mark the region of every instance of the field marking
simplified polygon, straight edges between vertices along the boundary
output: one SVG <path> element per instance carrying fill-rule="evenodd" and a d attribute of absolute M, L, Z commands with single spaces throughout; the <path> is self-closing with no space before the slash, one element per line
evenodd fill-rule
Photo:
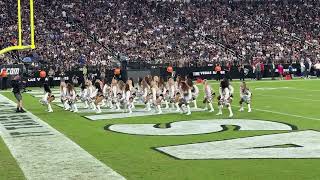
<path fill-rule="evenodd" d="M 93 121 L 100 120 L 120 119 L 124 118 L 137 117 L 149 116 L 160 115 L 153 111 L 148 111 L 144 110 L 144 111 L 137 112 L 127 113 L 123 113 L 107 114 L 103 114 L 93 115 L 83 116 L 86 118 Z M 174 111 L 176 110 L 170 110 L 164 109 L 161 111 L 163 111 L 162 115 L 167 114 L 179 114 L 179 112 Z M 204 109 L 198 108 L 191 108 L 191 111 L 194 112 L 199 112 L 204 111 Z"/>
<path fill-rule="evenodd" d="M 210 119 L 206 120 L 195 120 L 179 121 L 166 124 L 166 128 L 158 128 L 156 124 L 115 124 L 108 127 L 109 130 L 111 131 L 128 134 L 140 135 L 163 136 L 169 136 L 173 135 L 178 136 L 191 135 L 211 133 L 218 132 L 225 130 L 223 126 L 230 125 L 240 127 L 239 131 L 245 131 L 268 130 L 289 130 L 287 131 L 294 129 L 290 125 L 284 124 L 280 122 L 276 122 L 259 120 L 237 119 Z"/>
<path fill-rule="evenodd" d="M 260 88 L 255 88 L 255 90 L 263 90 L 261 91 L 268 90 L 266 91 L 273 90 L 279 90 L 286 89 L 290 89 L 290 87 L 258 87 Z"/>
<path fill-rule="evenodd" d="M 309 117 L 298 115 L 287 113 L 280 112 L 276 111 L 266 110 L 264 109 L 252 108 L 252 110 L 260 111 L 262 112 L 266 112 L 270 113 L 283 115 L 288 116 L 300 118 L 312 120 L 320 120 L 320 119 L 311 117 Z M 239 107 L 241 106 L 235 105 L 231 105 L 235 107 Z"/>
<path fill-rule="evenodd" d="M 305 130 L 307 131 L 290 132 L 286 133 L 263 135 L 223 140 L 219 140 L 187 144 L 166 146 L 154 148 L 159 151 L 181 160 L 220 159 L 294 159 L 311 158 L 313 159 L 320 158 L 320 132 L 312 130 Z M 281 145 L 293 145 L 290 147 L 275 147 Z"/>
<path fill-rule="evenodd" d="M 320 102 L 320 100 L 311 99 L 299 98 L 292 97 L 286 96 L 271 95 L 260 94 L 256 94 L 259 96 L 270 97 L 277 97 L 289 99 L 300 100 L 305 101 L 309 101 Z"/>
<path fill-rule="evenodd" d="M 31 180 L 38 179 L 58 180 L 78 179 L 119 180 L 126 179 L 125 178 L 98 160 L 64 135 L 47 124 L 31 113 L 29 112 L 21 114 L 14 113 L 15 103 L 0 94 L 0 134 L 15 159 L 16 159 L 26 178 Z M 11 113 L 8 111 L 3 111 L 2 107 L 6 108 L 11 107 L 12 109 Z"/>

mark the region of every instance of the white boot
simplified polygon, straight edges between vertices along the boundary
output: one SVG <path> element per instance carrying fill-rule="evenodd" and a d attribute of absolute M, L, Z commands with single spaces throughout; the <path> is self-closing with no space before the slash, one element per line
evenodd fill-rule
<path fill-rule="evenodd" d="M 239 105 L 241 106 L 239 110 L 241 112 L 245 111 L 244 110 L 243 104 Z"/>
<path fill-rule="evenodd" d="M 147 102 L 146 106 L 146 110 L 149 111 L 151 111 L 151 107 L 150 102 Z"/>
<path fill-rule="evenodd" d="M 231 105 L 228 106 L 229 113 L 229 117 L 233 117 L 233 113 L 231 107 Z"/>
<path fill-rule="evenodd" d="M 84 101 L 85 107 L 83 108 L 89 108 L 88 102 L 86 101 Z"/>
<path fill-rule="evenodd" d="M 130 103 L 128 106 L 128 113 L 131 114 L 132 112 L 132 105 Z"/>
<path fill-rule="evenodd" d="M 176 112 L 180 112 L 180 110 L 179 103 L 175 103 L 176 111 Z"/>
<path fill-rule="evenodd" d="M 169 109 L 169 105 L 168 101 L 165 101 L 165 106 L 166 104 L 165 109 Z"/>
<path fill-rule="evenodd" d="M 204 110 L 207 111 L 208 109 L 208 103 L 206 103 L 205 106 Z"/>
<path fill-rule="evenodd" d="M 185 115 L 191 115 L 191 109 L 189 105 L 185 106 L 187 107 L 187 114 Z"/>
<path fill-rule="evenodd" d="M 197 101 L 195 100 L 193 100 L 194 106 L 194 108 L 198 109 L 196 108 L 198 108 L 197 105 Z"/>
<path fill-rule="evenodd" d="M 251 106 L 252 105 L 248 104 L 248 112 L 249 112 L 253 111 L 251 110 Z"/>
<path fill-rule="evenodd" d="M 174 110 L 176 108 L 174 103 L 171 103 L 171 109 Z"/>
<path fill-rule="evenodd" d="M 212 103 L 209 103 L 210 109 L 209 113 L 210 112 L 214 112 L 214 109 Z"/>
<path fill-rule="evenodd" d="M 70 107 L 68 103 L 66 102 L 64 102 L 64 105 L 65 109 L 63 109 L 67 111 L 70 110 Z"/>
<path fill-rule="evenodd" d="M 98 114 L 102 112 L 99 104 L 98 106 L 97 104 L 96 109 L 96 113 L 98 113 Z"/>
<path fill-rule="evenodd" d="M 73 112 L 78 112 L 78 109 L 76 104 L 75 103 L 71 105 L 73 106 L 72 110 L 73 108 Z"/>
<path fill-rule="evenodd" d="M 161 105 L 157 105 L 158 113 L 158 114 L 162 114 L 162 112 Z"/>
<path fill-rule="evenodd" d="M 215 115 L 222 115 L 222 107 L 224 106 L 220 105 L 219 108 L 219 112 Z"/>
<path fill-rule="evenodd" d="M 53 112 L 53 110 L 50 104 L 46 105 L 48 106 L 48 112 Z"/>
<path fill-rule="evenodd" d="M 94 110 L 95 112 L 96 108 L 96 104 L 95 106 L 94 102 L 91 103 L 92 110 Z"/>
<path fill-rule="evenodd" d="M 103 99 L 102 102 L 101 106 L 103 107 L 107 105 L 106 104 L 105 101 L 107 100 Z"/>
<path fill-rule="evenodd" d="M 116 111 L 120 111 L 121 110 L 120 107 L 120 103 L 116 103 Z"/>

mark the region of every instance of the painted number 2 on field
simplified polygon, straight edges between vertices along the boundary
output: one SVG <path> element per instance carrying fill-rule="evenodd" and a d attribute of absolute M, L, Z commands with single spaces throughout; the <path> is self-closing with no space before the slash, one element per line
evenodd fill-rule
<path fill-rule="evenodd" d="M 265 135 L 241 138 L 206 142 L 160 147 L 154 148 L 158 151 L 162 152 L 178 159 L 182 159 L 186 160 L 191 159 L 255 159 L 261 158 L 266 159 L 271 158 L 275 159 L 292 158 L 320 158 L 320 132 L 309 130 L 302 131 Z M 167 128 L 158 128 L 156 124 L 122 124 L 112 125 L 108 127 L 109 130 L 122 133 L 138 135 L 166 136 L 174 135 L 178 136 L 210 133 L 223 131 L 225 125 L 230 125 L 237 126 L 237 130 L 241 131 L 264 130 L 293 130 L 291 125 L 276 122 L 257 120 L 246 120 L 234 119 L 232 120 L 203 120 L 183 121 L 171 123 Z"/>

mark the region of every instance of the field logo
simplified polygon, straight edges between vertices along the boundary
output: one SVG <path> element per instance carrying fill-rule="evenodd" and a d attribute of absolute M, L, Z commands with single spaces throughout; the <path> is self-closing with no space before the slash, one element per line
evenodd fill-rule
<path fill-rule="evenodd" d="M 303 158 L 320 158 L 320 132 L 310 130 L 305 131 L 299 131 L 284 133 L 274 134 L 232 139 L 179 145 L 175 145 L 163 147 L 156 147 L 154 149 L 177 159 L 189 160 L 212 159 L 278 159 L 288 158 L 292 159 Z M 295 126 L 278 122 L 255 120 L 232 119 L 230 120 L 198 120 L 174 122 L 166 125 L 166 128 L 159 128 L 159 124 L 119 124 L 107 126 L 106 129 L 116 132 L 137 135 L 162 136 L 179 136 L 201 134 L 219 132 L 226 130 L 226 125 L 236 126 L 235 130 L 240 131 L 256 131 L 260 130 L 267 131 L 287 131 L 298 130 Z"/>

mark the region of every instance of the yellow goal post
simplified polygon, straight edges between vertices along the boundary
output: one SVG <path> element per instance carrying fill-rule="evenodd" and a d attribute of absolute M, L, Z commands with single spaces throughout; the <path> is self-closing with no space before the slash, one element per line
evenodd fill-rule
<path fill-rule="evenodd" d="M 23 35 L 22 28 L 22 24 L 21 5 L 21 0 L 17 0 L 18 5 L 17 3 L 18 10 L 17 8 L 18 30 L 18 44 L 14 46 L 10 46 L 0 50 L 0 55 L 15 50 L 36 49 L 35 40 L 35 34 L 34 17 L 34 0 L 29 0 L 30 10 L 30 39 L 31 44 L 29 45 L 23 45 L 22 42 L 23 38 L 22 33 Z"/>

